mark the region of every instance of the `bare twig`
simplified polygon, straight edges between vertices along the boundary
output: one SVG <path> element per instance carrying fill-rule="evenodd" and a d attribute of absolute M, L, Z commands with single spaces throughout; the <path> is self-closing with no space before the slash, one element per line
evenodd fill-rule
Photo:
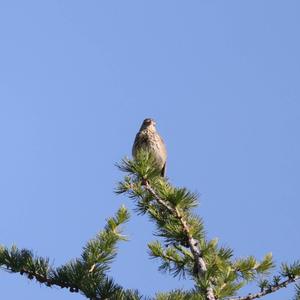
<path fill-rule="evenodd" d="M 256 293 L 251 293 L 246 296 L 245 296 L 226 298 L 226 300 L 251 300 L 260 298 L 264 296 L 275 292 L 282 288 L 284 288 L 288 286 L 290 284 L 295 282 L 300 279 L 300 276 L 296 276 L 287 279 L 284 281 L 275 285 L 275 284 L 264 290 L 260 292 Z"/>

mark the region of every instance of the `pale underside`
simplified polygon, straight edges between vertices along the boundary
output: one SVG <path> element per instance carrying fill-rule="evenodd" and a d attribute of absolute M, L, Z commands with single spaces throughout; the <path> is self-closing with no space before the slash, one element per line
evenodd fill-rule
<path fill-rule="evenodd" d="M 142 149 L 151 153 L 155 159 L 156 164 L 157 166 L 161 171 L 161 175 L 165 177 L 166 167 L 166 163 L 167 155 L 166 148 L 164 142 L 157 132 L 154 132 L 150 130 L 146 129 L 139 131 L 136 136 L 132 150 L 132 153 L 133 157 L 136 157 L 136 153 Z"/>

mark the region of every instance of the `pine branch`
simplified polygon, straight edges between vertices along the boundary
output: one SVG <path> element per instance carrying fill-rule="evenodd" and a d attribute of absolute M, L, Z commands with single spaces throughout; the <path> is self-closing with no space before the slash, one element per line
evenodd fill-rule
<path fill-rule="evenodd" d="M 150 254 L 151 258 L 159 258 L 164 262 L 160 265 L 159 270 L 163 271 L 167 271 L 171 273 L 175 276 L 182 276 L 184 279 L 186 276 L 186 265 L 191 264 L 193 259 L 192 255 L 190 254 L 188 250 L 180 249 L 180 247 L 176 245 L 170 245 L 166 248 L 163 247 L 159 241 L 154 241 L 156 242 L 149 243 L 148 246 L 150 250 Z"/>
<path fill-rule="evenodd" d="M 295 287 L 295 291 L 296 293 L 294 298 L 292 299 L 295 300 L 300 300 L 300 288 L 299 284 L 296 284 Z"/>
<path fill-rule="evenodd" d="M 183 189 L 175 189 L 159 176 L 153 157 L 149 152 L 141 150 L 136 156 L 135 160 L 124 159 L 121 165 L 118 166 L 121 170 L 129 174 L 124 181 L 120 183 L 116 191 L 118 193 L 128 193 L 131 198 L 138 199 L 138 210 L 143 214 L 147 212 L 150 214 L 151 218 L 155 220 L 159 229 L 159 235 L 165 238 L 167 243 L 180 243 L 190 249 L 194 262 L 193 275 L 197 280 L 206 296 L 207 300 L 216 300 L 212 286 L 208 277 L 208 269 L 201 252 L 199 238 L 202 238 L 203 227 L 200 219 L 192 217 L 190 209 L 197 205 L 197 198 L 192 194 Z M 178 266 L 179 269 L 183 267 Z"/>
<path fill-rule="evenodd" d="M 199 279 L 203 278 L 207 272 L 207 268 L 206 264 L 201 255 L 201 251 L 199 247 L 199 242 L 193 238 L 192 234 L 190 233 L 190 229 L 188 224 L 183 215 L 179 211 L 176 207 L 174 208 L 171 206 L 159 196 L 151 185 L 148 180 L 144 180 L 143 184 L 145 188 L 156 200 L 160 204 L 164 207 L 174 216 L 179 220 L 188 239 L 188 244 L 191 251 L 193 255 L 195 263 L 195 267 L 194 269 Z M 212 287 L 208 286 L 206 290 L 207 300 L 215 300 L 215 298 Z"/>
<path fill-rule="evenodd" d="M 166 293 L 157 293 L 155 299 L 156 300 L 205 300 L 205 297 L 201 295 L 196 291 L 193 290 L 191 291 L 173 290 L 173 291 Z"/>
<path fill-rule="evenodd" d="M 248 294 L 247 296 L 243 296 L 230 298 L 226 298 L 226 300 L 251 300 L 260 298 L 267 295 L 275 292 L 281 289 L 286 287 L 290 284 L 294 283 L 300 279 L 300 276 L 296 276 L 287 279 L 277 284 L 270 285 L 270 286 L 262 291 L 261 292 Z"/>
<path fill-rule="evenodd" d="M 67 282 L 54 278 L 53 279 L 54 270 L 48 265 L 48 261 L 40 257 L 33 257 L 32 252 L 25 249 L 18 250 L 16 246 L 12 246 L 11 249 L 0 247 L 0 264 L 1 268 L 9 272 L 14 273 L 19 273 L 22 275 L 26 275 L 30 280 L 35 279 L 39 282 L 48 286 L 49 287 L 56 285 L 62 288 L 70 289 L 71 292 L 78 292 L 78 287 Z M 40 268 L 35 267 L 40 264 Z"/>
<path fill-rule="evenodd" d="M 15 273 L 25 274 L 30 280 L 35 279 L 39 282 L 48 286 L 56 285 L 62 288 L 66 288 L 73 292 L 78 292 L 78 287 L 62 281 L 50 277 L 53 273 L 53 269 L 48 266 L 48 261 L 40 257 L 33 257 L 32 252 L 25 249 L 18 250 L 16 246 L 12 246 L 11 249 L 0 247 L 0 264 L 1 268 L 8 272 Z M 42 262 L 43 260 L 43 270 L 36 270 L 35 266 Z"/>
<path fill-rule="evenodd" d="M 129 175 L 120 183 L 115 191 L 120 194 L 127 193 L 131 199 L 136 200 L 136 211 L 141 214 L 149 214 L 151 220 L 156 223 L 157 231 L 156 235 L 164 238 L 164 247 L 159 242 L 149 243 L 150 256 L 160 258 L 162 262 L 159 270 L 167 271 L 176 276 L 187 273 L 192 276 L 196 283 L 195 288 L 198 297 L 208 300 L 223 299 L 234 296 L 238 290 L 247 283 L 257 279 L 258 275 L 266 275 L 270 269 L 274 266 L 271 254 L 267 254 L 262 261 L 258 261 L 252 256 L 240 259 L 234 260 L 232 249 L 217 246 L 217 239 L 207 241 L 202 220 L 193 214 L 192 209 L 197 206 L 198 200 L 197 196 L 186 189 L 173 187 L 166 179 L 159 176 L 150 153 L 140 151 L 134 160 L 124 159 L 118 167 Z"/>
<path fill-rule="evenodd" d="M 32 252 L 26 249 L 19 250 L 15 245 L 10 249 L 0 246 L 0 267 L 9 272 L 24 274 L 30 279 L 34 279 L 40 283 L 50 287 L 54 285 L 68 289 L 72 292 L 79 292 L 91 300 L 139 299 L 133 296 L 130 291 L 125 291 L 111 279 L 107 276 L 106 272 L 110 269 L 110 264 L 116 256 L 117 243 L 125 238 L 121 233 L 120 226 L 128 220 L 129 215 L 125 207 L 121 207 L 114 217 L 108 219 L 105 228 L 93 239 L 89 241 L 83 249 L 81 257 L 71 261 L 68 263 L 57 268 L 54 268 L 49 265 L 49 260 L 41 257 L 35 257 Z"/>

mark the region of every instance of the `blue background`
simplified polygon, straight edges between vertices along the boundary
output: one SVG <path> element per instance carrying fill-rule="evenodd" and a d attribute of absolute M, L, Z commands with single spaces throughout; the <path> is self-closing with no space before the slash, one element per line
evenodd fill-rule
<path fill-rule="evenodd" d="M 300 38 L 299 1 L 254 0 L 250 1 L 229 0 L 225 1 L 54 1 L 10 1 L 0 1 L 0 198 L 1 204 L 0 243 L 33 249 L 36 254 L 49 257 L 56 266 L 80 255 L 82 246 L 104 226 L 106 218 L 112 215 L 123 202 L 130 209 L 134 207 L 126 197 L 116 196 L 113 192 L 117 181 L 123 177 L 114 164 L 130 153 L 135 135 L 145 117 L 155 117 L 160 132 L 166 142 L 169 154 L 167 171 L 171 182 L 198 192 L 201 204 L 197 211 L 205 221 L 207 233 L 210 238 L 218 237 L 222 245 L 231 246 L 238 257 L 252 254 L 260 258 L 271 250 L 277 263 L 284 261 L 291 262 L 300 257 L 299 219 L 300 171 L 300 99 Z M 110 273 L 126 288 L 136 288 L 148 295 L 178 287 L 189 288 L 192 284 L 157 272 L 158 262 L 149 259 L 146 244 L 153 239 L 153 225 L 145 218 L 133 215 L 125 231 L 131 242 L 121 244 L 119 254 Z M 47 288 L 15 274 L 11 275 L 2 271 L 0 275 L 0 297 L 4 299 L 85 299 L 60 288 Z M 294 289 L 290 287 L 265 299 L 291 299 Z"/>

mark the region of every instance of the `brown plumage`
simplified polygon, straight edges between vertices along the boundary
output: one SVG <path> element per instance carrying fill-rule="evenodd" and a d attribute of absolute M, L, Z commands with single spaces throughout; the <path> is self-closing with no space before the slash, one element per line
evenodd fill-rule
<path fill-rule="evenodd" d="M 132 154 L 135 159 L 136 154 L 139 150 L 143 149 L 150 152 L 153 156 L 157 165 L 160 170 L 162 176 L 164 177 L 166 173 L 166 165 L 167 153 L 165 145 L 163 140 L 157 132 L 155 127 L 156 123 L 153 119 L 147 118 L 143 122 L 141 127 L 135 138 L 132 150 Z"/>

